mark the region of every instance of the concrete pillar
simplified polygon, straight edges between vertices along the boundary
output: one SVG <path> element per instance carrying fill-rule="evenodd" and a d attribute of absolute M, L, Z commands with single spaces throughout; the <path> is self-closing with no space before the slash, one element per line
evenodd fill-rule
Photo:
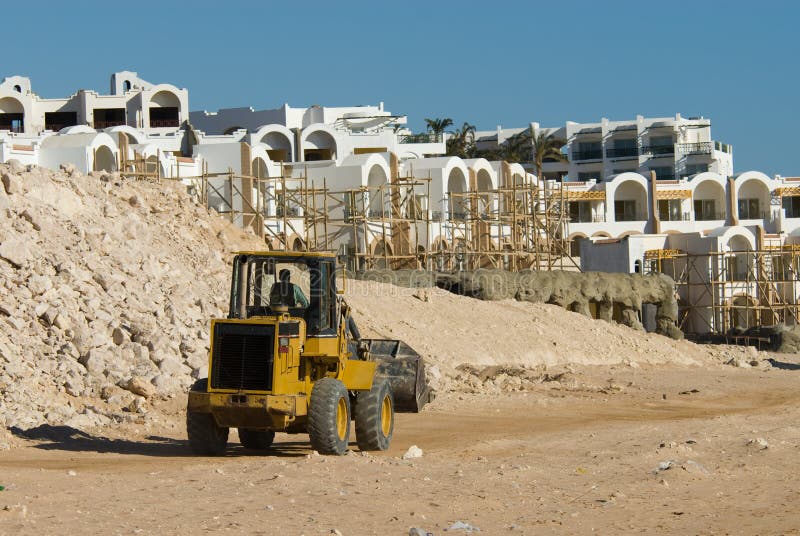
<path fill-rule="evenodd" d="M 242 177 L 240 183 L 242 199 L 241 206 L 243 214 L 242 227 L 251 226 L 258 237 L 263 237 L 264 232 L 262 219 L 258 211 L 257 203 L 253 198 L 252 162 L 251 149 L 249 145 L 245 142 L 241 142 L 240 145 L 241 152 L 240 171 Z"/>
<path fill-rule="evenodd" d="M 295 137 L 295 162 L 303 162 L 304 160 L 303 149 L 301 145 L 302 129 L 298 128 L 294 129 Z"/>
<path fill-rule="evenodd" d="M 739 223 L 737 201 L 734 178 L 732 176 L 728 178 L 727 198 L 728 202 L 728 220 L 730 225 L 738 225 Z"/>
<path fill-rule="evenodd" d="M 657 180 L 655 171 L 651 170 L 650 173 L 649 191 L 650 209 L 650 220 L 652 223 L 651 227 L 654 234 L 661 234 L 661 227 L 660 216 L 658 212 L 657 193 Z"/>

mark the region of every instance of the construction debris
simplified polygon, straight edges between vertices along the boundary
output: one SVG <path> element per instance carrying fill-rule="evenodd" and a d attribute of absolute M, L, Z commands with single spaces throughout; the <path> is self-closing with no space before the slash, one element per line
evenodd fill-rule
<path fill-rule="evenodd" d="M 10 205 L 0 213 L 0 282 L 4 290 L 0 299 L 0 357 L 1 374 L 0 425 L 25 429 L 44 424 L 65 424 L 79 428 L 131 420 L 132 395 L 168 397 L 188 386 L 194 376 L 205 374 L 208 318 L 224 314 L 228 274 L 224 252 L 256 242 L 190 199 L 182 185 L 130 181 L 112 173 L 83 176 L 33 167 L 19 169 L 8 165 L 0 165 L 6 183 L 18 185 L 3 191 Z"/>

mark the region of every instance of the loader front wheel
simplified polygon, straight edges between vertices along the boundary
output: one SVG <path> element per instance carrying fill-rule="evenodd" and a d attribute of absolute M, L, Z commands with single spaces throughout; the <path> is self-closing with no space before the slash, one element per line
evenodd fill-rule
<path fill-rule="evenodd" d="M 245 448 L 255 450 L 266 450 L 271 446 L 274 440 L 275 433 L 271 431 L 251 430 L 242 428 L 238 428 L 238 431 L 240 442 Z"/>
<path fill-rule="evenodd" d="M 308 431 L 312 447 L 321 454 L 341 455 L 346 452 L 349 440 L 350 426 L 350 401 L 348 392 L 342 382 L 333 378 L 323 378 L 316 381 L 312 390 L 308 414 Z"/>
<path fill-rule="evenodd" d="M 371 390 L 358 393 L 356 401 L 355 413 L 355 427 L 357 444 L 362 451 L 388 450 L 392 438 L 394 422 L 394 402 L 390 384 L 385 380 L 375 380 Z"/>
<path fill-rule="evenodd" d="M 190 448 L 194 455 L 209 456 L 218 456 L 224 454 L 226 448 L 229 432 L 228 427 L 219 427 L 211 414 L 195 412 L 187 409 L 186 424 Z M 205 378 L 197 380 L 190 389 L 195 392 L 206 392 L 208 380 Z"/>
<path fill-rule="evenodd" d="M 218 456 L 225 453 L 229 432 L 229 428 L 218 426 L 213 416 L 209 413 L 202 413 L 187 411 L 187 433 L 191 450 L 195 455 L 208 456 Z"/>

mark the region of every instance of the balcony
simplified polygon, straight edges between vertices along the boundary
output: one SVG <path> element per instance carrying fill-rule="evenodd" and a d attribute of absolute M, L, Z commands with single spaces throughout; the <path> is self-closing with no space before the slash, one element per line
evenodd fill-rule
<path fill-rule="evenodd" d="M 723 153 L 731 154 L 732 152 L 732 146 L 729 144 L 722 143 L 718 141 L 714 141 L 714 147 L 716 151 L 725 152 Z"/>
<path fill-rule="evenodd" d="M 599 214 L 594 214 L 590 215 L 580 214 L 581 215 L 570 214 L 568 218 L 569 223 L 606 223 L 605 213 L 601 213 Z"/>
<path fill-rule="evenodd" d="M 639 153 L 637 147 L 625 147 L 623 148 L 610 148 L 606 150 L 606 156 L 609 158 L 634 158 L 638 157 Z"/>
<path fill-rule="evenodd" d="M 750 212 L 748 211 L 739 211 L 738 216 L 740 220 L 758 220 L 771 221 L 771 213 L 764 211 L 754 211 Z"/>
<path fill-rule="evenodd" d="M 176 127 L 175 128 L 179 127 L 179 121 L 176 117 L 176 119 L 150 119 L 150 127 L 153 128 Z"/>
<path fill-rule="evenodd" d="M 659 220 L 663 222 L 684 222 L 691 221 L 691 215 L 689 212 L 677 213 L 668 212 L 664 213 L 659 210 Z"/>
<path fill-rule="evenodd" d="M 642 154 L 649 154 L 655 156 L 674 155 L 675 150 L 674 145 L 670 144 L 671 145 L 651 145 L 642 147 Z"/>
<path fill-rule="evenodd" d="M 125 125 L 125 120 L 121 121 L 94 121 L 93 126 L 96 130 L 100 130 L 111 127 Z"/>
<path fill-rule="evenodd" d="M 572 161 L 577 161 L 602 160 L 603 156 L 603 153 L 601 149 L 596 150 L 582 151 L 573 151 L 572 156 Z"/>
<path fill-rule="evenodd" d="M 45 126 L 45 130 L 48 130 L 54 132 L 58 132 L 64 128 L 68 127 L 69 126 L 75 126 L 65 123 L 47 123 Z"/>
<path fill-rule="evenodd" d="M 647 217 L 643 214 L 615 214 L 615 222 L 621 223 L 626 222 L 647 222 Z"/>
<path fill-rule="evenodd" d="M 399 142 L 404 144 L 421 143 L 437 143 L 442 141 L 442 137 L 440 135 L 436 135 L 428 133 L 420 133 L 416 134 L 407 134 L 399 136 Z"/>
<path fill-rule="evenodd" d="M 688 155 L 708 155 L 712 154 L 714 145 L 713 142 L 700 142 L 696 143 L 683 143 L 677 144 L 678 150 L 681 153 Z"/>
<path fill-rule="evenodd" d="M 726 216 L 725 213 L 699 213 L 695 212 L 695 221 L 715 221 L 726 220 Z"/>

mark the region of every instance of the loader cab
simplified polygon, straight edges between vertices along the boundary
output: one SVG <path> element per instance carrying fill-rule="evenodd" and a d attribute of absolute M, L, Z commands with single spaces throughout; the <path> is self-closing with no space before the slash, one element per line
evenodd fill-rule
<path fill-rule="evenodd" d="M 321 337 L 337 337 L 339 325 L 338 304 L 336 288 L 336 257 L 330 254 L 277 252 L 273 253 L 240 253 L 234 258 L 230 300 L 229 319 L 243 319 L 288 315 L 295 318 L 302 318 L 306 323 L 308 336 Z M 281 278 L 289 273 L 289 282 Z"/>

